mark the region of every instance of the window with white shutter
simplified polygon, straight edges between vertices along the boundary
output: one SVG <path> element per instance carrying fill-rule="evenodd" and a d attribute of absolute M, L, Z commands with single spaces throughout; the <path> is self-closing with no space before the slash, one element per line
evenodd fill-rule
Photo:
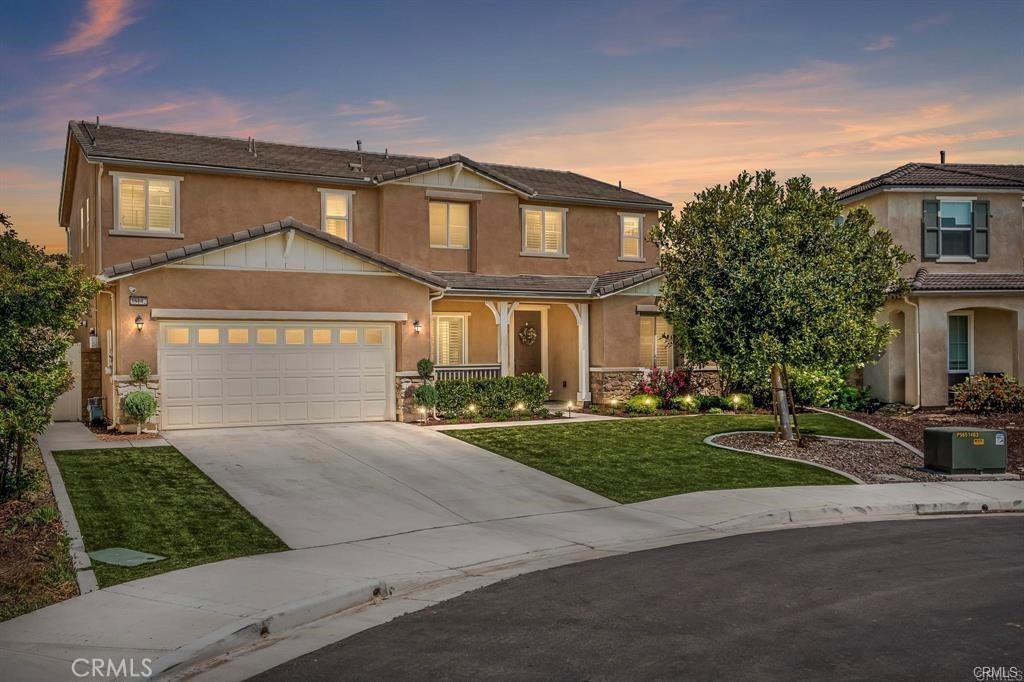
<path fill-rule="evenodd" d="M 664 317 L 652 315 L 641 315 L 639 319 L 640 325 L 639 348 L 639 355 L 641 366 L 650 367 L 671 368 L 674 364 L 670 325 Z"/>
<path fill-rule="evenodd" d="M 321 189 L 319 191 L 321 195 L 321 229 L 327 233 L 340 238 L 348 240 L 352 240 L 352 201 L 354 192 L 345 190 Z"/>
<path fill-rule="evenodd" d="M 620 260 L 643 260 L 642 244 L 643 224 L 643 216 L 639 214 L 620 214 Z"/>
<path fill-rule="evenodd" d="M 566 209 L 534 207 L 523 207 L 523 228 L 522 255 L 536 255 L 560 257 L 566 257 Z"/>
<path fill-rule="evenodd" d="M 430 246 L 436 248 L 469 249 L 469 227 L 470 213 L 468 204 L 460 203 L 452 203 L 432 201 L 429 208 L 430 230 Z"/>
<path fill-rule="evenodd" d="M 467 360 L 467 314 L 462 314 L 433 315 L 433 335 L 434 357 L 436 364 L 444 366 L 465 364 Z"/>
<path fill-rule="evenodd" d="M 117 172 L 112 174 L 114 178 L 115 215 L 116 219 L 115 231 L 175 234 L 179 232 L 178 205 L 178 194 L 180 178 L 170 177 L 126 174 Z"/>

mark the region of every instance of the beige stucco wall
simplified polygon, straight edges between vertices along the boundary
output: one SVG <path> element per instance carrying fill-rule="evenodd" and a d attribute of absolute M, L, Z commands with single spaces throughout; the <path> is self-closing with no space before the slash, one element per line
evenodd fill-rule
<path fill-rule="evenodd" d="M 70 225 L 68 235 L 69 254 L 74 263 L 84 265 L 91 275 L 99 271 L 97 257 L 97 238 L 98 234 L 96 222 L 97 203 L 96 198 L 96 178 L 97 166 L 87 162 L 84 153 L 76 146 L 75 162 L 70 203 Z M 81 215 L 87 198 L 89 202 L 89 218 L 80 230 Z M 89 234 L 86 238 L 84 226 L 88 226 Z"/>
<path fill-rule="evenodd" d="M 647 364 L 639 359 L 639 316 L 636 312 L 636 305 L 653 305 L 656 301 L 654 297 L 620 294 L 593 302 L 591 306 L 591 367 L 642 367 Z"/>
<path fill-rule="evenodd" d="M 498 362 L 497 337 L 498 326 L 490 309 L 481 301 L 452 298 L 444 298 L 434 303 L 433 310 L 436 315 L 446 312 L 455 313 L 468 313 L 467 328 L 468 364 L 494 364 Z"/>
<path fill-rule="evenodd" d="M 1021 193 L 951 192 L 883 192 L 866 198 L 853 201 L 851 205 L 863 204 L 872 212 L 878 223 L 891 231 L 899 244 L 914 256 L 914 261 L 904 266 L 904 274 L 911 277 L 922 265 L 932 272 L 1021 272 L 1024 267 L 1024 213 Z M 990 201 L 989 258 L 975 263 L 945 263 L 922 260 L 922 202 L 926 199 L 934 199 L 939 196 L 961 196 Z"/>
<path fill-rule="evenodd" d="M 149 168 L 106 165 L 102 177 L 103 267 L 209 239 L 288 216 L 317 227 L 321 222 L 321 199 L 318 187 L 354 190 L 352 228 L 355 243 L 426 270 L 471 271 L 499 274 L 592 274 L 652 267 L 657 263 L 657 247 L 645 240 L 642 262 L 619 260 L 620 238 L 619 212 L 635 212 L 631 209 L 529 201 L 512 192 L 497 191 L 477 192 L 481 199 L 471 202 L 471 242 L 469 250 L 430 248 L 428 187 L 418 185 L 388 184 L 377 187 L 353 186 L 221 174 L 169 171 Z M 180 177 L 178 206 L 182 238 L 110 235 L 106 232 L 115 227 L 113 181 L 112 172 L 137 173 Z M 521 256 L 521 205 L 539 205 L 567 208 L 566 239 L 568 258 Z M 72 190 L 76 203 L 80 192 L 95 192 L 97 166 L 88 164 L 76 144 L 73 149 L 81 157 Z M 658 220 L 656 211 L 644 212 L 644 233 Z"/>
<path fill-rule="evenodd" d="M 117 300 L 118 327 L 117 374 L 127 374 L 133 361 L 142 360 L 148 362 L 157 374 L 157 335 L 159 324 L 150 318 L 152 308 L 294 311 L 368 312 L 399 312 L 408 314 L 408 322 L 396 324 L 396 371 L 414 371 L 420 358 L 429 356 L 428 330 L 416 335 L 412 324 L 417 318 L 429 325 L 428 288 L 404 278 L 291 272 L 237 271 L 165 267 L 122 280 L 114 284 Z M 137 287 L 137 294 L 149 296 L 149 307 L 128 306 L 128 286 Z M 146 323 L 141 333 L 135 329 L 134 317 L 141 313 Z"/>

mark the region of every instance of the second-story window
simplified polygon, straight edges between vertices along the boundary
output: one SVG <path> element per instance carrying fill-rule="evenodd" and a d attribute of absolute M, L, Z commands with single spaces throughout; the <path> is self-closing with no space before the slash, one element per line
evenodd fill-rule
<path fill-rule="evenodd" d="M 348 240 L 352 240 L 352 201 L 354 192 L 341 190 L 320 189 L 321 199 L 321 229 L 329 234 Z"/>
<path fill-rule="evenodd" d="M 522 255 L 537 255 L 559 257 L 566 257 L 566 209 L 534 207 L 523 207 L 523 230 Z"/>
<path fill-rule="evenodd" d="M 164 234 L 173 234 L 179 232 L 178 213 L 178 184 L 182 178 L 113 173 L 115 186 L 114 193 L 116 203 L 115 214 L 118 220 L 114 231 L 121 232 Z"/>
<path fill-rule="evenodd" d="M 968 259 L 987 258 L 989 254 L 989 201 L 977 201 L 972 197 L 940 197 L 933 200 L 924 200 L 922 211 L 924 258 L 935 259 Z"/>
<path fill-rule="evenodd" d="M 468 204 L 431 201 L 429 205 L 430 237 L 430 246 L 434 248 L 469 249 L 469 227 L 470 213 Z"/>
<path fill-rule="evenodd" d="M 628 214 L 620 213 L 620 259 L 643 261 L 643 216 L 638 214 Z"/>

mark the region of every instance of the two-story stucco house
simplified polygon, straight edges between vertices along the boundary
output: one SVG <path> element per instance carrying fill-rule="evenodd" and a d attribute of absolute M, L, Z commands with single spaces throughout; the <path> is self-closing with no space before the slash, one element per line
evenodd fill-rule
<path fill-rule="evenodd" d="M 927 406 L 947 405 L 951 387 L 971 374 L 992 373 L 1021 377 L 1024 373 L 1024 165 L 951 164 L 941 163 L 910 163 L 842 191 L 839 196 L 846 206 L 866 205 L 880 225 L 887 227 L 898 241 L 916 260 L 904 270 L 912 289 L 905 299 L 889 301 L 882 315 L 901 332 L 878 362 L 865 368 L 864 381 L 882 401 Z"/>
<path fill-rule="evenodd" d="M 59 215 L 72 257 L 106 282 L 83 329 L 83 348 L 92 348 L 97 361 L 84 363 L 82 384 L 102 392 L 108 417 L 119 423 L 118 398 L 129 388 L 131 363 L 143 359 L 154 369 L 150 385 L 159 395 L 161 429 L 408 418 L 418 359 L 433 357 L 440 377 L 492 376 L 539 372 L 548 378 L 553 399 L 580 403 L 623 396 L 642 369 L 674 362 L 665 324 L 654 304 L 659 285 L 656 248 L 646 234 L 667 202 L 571 172 L 482 163 L 458 155 L 429 158 L 127 128 L 74 121 L 69 123 Z"/>

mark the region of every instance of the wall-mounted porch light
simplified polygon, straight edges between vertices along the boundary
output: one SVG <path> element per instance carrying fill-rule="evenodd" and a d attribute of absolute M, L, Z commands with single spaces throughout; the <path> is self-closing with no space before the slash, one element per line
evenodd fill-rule
<path fill-rule="evenodd" d="M 422 332 L 423 328 L 423 326 L 420 320 L 416 320 L 413 322 L 413 326 L 414 332 L 418 334 Z"/>
<path fill-rule="evenodd" d="M 144 325 L 144 321 L 140 313 L 135 318 L 134 322 L 137 329 L 140 333 L 142 330 Z"/>

